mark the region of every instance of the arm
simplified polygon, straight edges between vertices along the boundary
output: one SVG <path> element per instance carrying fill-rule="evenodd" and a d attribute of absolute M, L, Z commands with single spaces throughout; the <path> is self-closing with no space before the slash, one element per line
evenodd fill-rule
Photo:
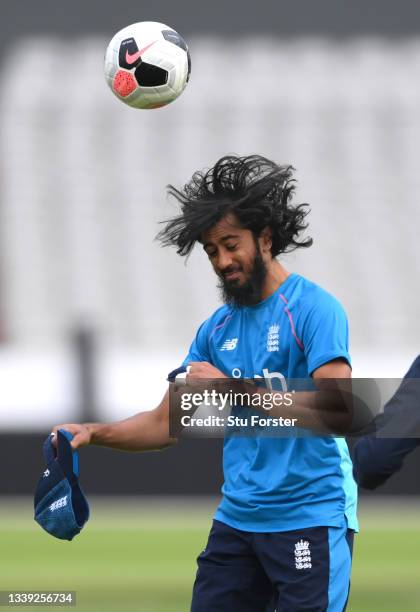
<path fill-rule="evenodd" d="M 346 360 L 339 358 L 322 365 L 313 372 L 313 377 L 317 390 L 313 391 L 299 391 L 293 394 L 293 401 L 291 405 L 279 405 L 274 401 L 270 402 L 272 406 L 270 410 L 265 409 L 260 405 L 253 404 L 253 409 L 263 413 L 266 417 L 297 419 L 297 426 L 312 430 L 318 433 L 347 433 L 350 429 L 353 418 L 351 398 L 351 369 Z M 236 393 L 251 396 L 259 394 L 268 400 L 270 395 L 275 396 L 279 392 L 269 390 L 264 386 L 257 386 L 249 381 L 228 378 L 210 363 L 206 362 L 189 362 L 189 371 L 186 377 L 187 384 L 198 383 L 197 379 L 202 379 L 206 387 L 215 387 L 222 393 L 228 394 L 231 389 Z"/>
<path fill-rule="evenodd" d="M 101 423 L 65 424 L 55 426 L 53 432 L 60 428 L 65 429 L 73 434 L 72 447 L 77 448 L 87 445 L 97 445 L 124 451 L 133 451 L 133 452 L 163 449 L 176 443 L 175 439 L 169 437 L 169 392 L 167 391 L 159 405 L 153 410 L 141 412 L 127 419 L 113 423 L 105 424 Z"/>
<path fill-rule="evenodd" d="M 175 444 L 177 440 L 169 436 L 169 391 L 168 389 L 159 405 L 153 410 L 141 412 L 127 419 L 113 423 L 106 423 L 64 424 L 54 427 L 53 432 L 60 428 L 65 429 L 73 434 L 72 447 L 76 448 L 87 445 L 93 445 L 102 446 L 119 450 L 136 452 L 162 449 Z M 206 321 L 200 327 L 189 351 L 189 358 L 199 359 L 204 358 L 209 359 L 206 348 Z M 171 383 L 172 374 L 175 379 L 177 371 L 184 368 L 178 368 L 169 374 L 168 379 Z"/>
<path fill-rule="evenodd" d="M 359 486 L 371 490 L 375 489 L 385 483 L 391 476 L 402 468 L 406 456 L 419 446 L 419 439 L 413 438 L 377 438 L 373 436 L 367 436 L 358 440 L 353 450 L 354 477 Z"/>
<path fill-rule="evenodd" d="M 395 473 L 402 468 L 406 456 L 420 446 L 420 356 L 418 356 L 411 366 L 393 397 L 387 403 L 384 408 L 384 412 L 375 419 L 376 433 L 361 437 L 356 443 L 353 450 L 354 476 L 359 485 L 367 489 L 374 489 L 383 484 Z"/>

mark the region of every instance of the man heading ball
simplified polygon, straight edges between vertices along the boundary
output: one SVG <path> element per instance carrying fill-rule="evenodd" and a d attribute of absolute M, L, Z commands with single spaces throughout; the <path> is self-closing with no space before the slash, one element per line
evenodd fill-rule
<path fill-rule="evenodd" d="M 205 172 L 197 172 L 182 190 L 168 188 L 181 204 L 181 213 L 167 222 L 158 236 L 165 245 L 174 245 L 181 256 L 187 256 L 197 242 L 201 244 L 217 276 L 224 304 L 200 326 L 182 365 L 188 367 L 187 380 L 233 378 L 252 379 L 276 372 L 288 379 L 345 379 L 351 376 L 346 315 L 337 300 L 318 286 L 296 273 L 290 274 L 276 257 L 297 248 L 309 247 L 313 241 L 298 238 L 305 228 L 306 206 L 292 204 L 294 184 L 291 166 L 278 165 L 260 155 L 246 157 L 226 156 Z M 357 529 L 355 510 L 357 493 L 345 439 L 328 436 L 254 436 L 226 436 L 224 446 L 224 480 L 222 500 L 216 512 L 206 548 L 200 555 L 192 602 L 192 612 L 256 612 L 341 611 L 345 609 L 349 591 L 353 534 Z M 123 450 L 142 451 L 164 448 L 177 442 L 169 437 L 169 395 L 168 391 L 157 408 L 113 424 L 59 425 L 74 434 L 73 447 L 94 444 Z"/>

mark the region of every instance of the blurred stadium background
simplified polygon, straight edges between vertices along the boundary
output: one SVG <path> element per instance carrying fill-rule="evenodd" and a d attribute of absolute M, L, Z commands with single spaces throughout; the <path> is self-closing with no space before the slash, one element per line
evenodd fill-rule
<path fill-rule="evenodd" d="M 196 251 L 186 263 L 153 241 L 160 221 L 174 213 L 175 204 L 165 199 L 165 184 L 183 185 L 194 170 L 210 165 L 224 153 L 260 153 L 297 168 L 297 200 L 311 203 L 309 234 L 315 239 L 311 250 L 285 257 L 286 266 L 315 280 L 340 298 L 349 314 L 355 376 L 401 377 L 420 349 L 418 230 L 420 226 L 420 176 L 418 170 L 420 131 L 420 17 L 415 0 L 396 5 L 388 0 L 344 4 L 333 1 L 284 3 L 216 2 L 199 8 L 189 1 L 156 0 L 151 11 L 128 0 L 33 4 L 25 0 L 8 5 L 0 26 L 1 71 L 0 92 L 0 424 L 0 575 L 3 589 L 78 589 L 80 610 L 115 609 L 173 612 L 187 611 L 195 558 L 204 543 L 221 477 L 219 440 L 189 440 L 164 453 L 133 456 L 86 448 L 82 458 L 83 482 L 88 493 L 115 497 L 94 497 L 94 513 L 86 532 L 72 545 L 52 541 L 31 524 L 30 496 L 42 464 L 39 445 L 53 423 L 81 419 L 117 419 L 154 406 L 164 393 L 166 373 L 179 364 L 199 324 L 219 304 L 213 276 L 203 254 Z M 362 497 L 362 533 L 357 539 L 351 611 L 420 610 L 417 453 L 381 493 Z M 159 111 L 135 111 L 118 102 L 107 89 L 102 74 L 102 58 L 109 39 L 121 27 L 142 19 L 169 23 L 188 40 L 192 57 L 192 80 L 179 102 Z"/>

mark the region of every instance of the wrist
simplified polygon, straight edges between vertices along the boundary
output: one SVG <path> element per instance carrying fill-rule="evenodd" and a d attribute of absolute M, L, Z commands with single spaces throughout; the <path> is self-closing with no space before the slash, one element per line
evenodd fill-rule
<path fill-rule="evenodd" d="M 89 445 L 102 445 L 104 442 L 105 436 L 104 436 L 106 425 L 99 423 L 84 423 L 84 427 L 88 430 L 89 434 Z"/>

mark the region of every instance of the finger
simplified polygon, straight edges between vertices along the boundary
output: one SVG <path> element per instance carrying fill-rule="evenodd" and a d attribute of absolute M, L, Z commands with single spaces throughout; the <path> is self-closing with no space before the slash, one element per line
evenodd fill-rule
<path fill-rule="evenodd" d="M 197 377 L 198 369 L 198 362 L 190 362 L 186 368 L 185 379 L 190 380 L 196 377 Z"/>
<path fill-rule="evenodd" d="M 75 444 L 75 439 L 84 433 L 80 431 L 81 427 L 80 425 L 70 424 L 61 424 L 54 427 L 51 433 L 52 439 L 52 444 L 57 448 L 57 431 L 61 429 L 71 433 L 73 437 L 70 443 L 73 449 L 77 448 L 83 444 L 83 436 L 82 440 L 78 439 Z"/>
<path fill-rule="evenodd" d="M 51 435 L 51 442 L 53 445 L 53 446 L 57 448 L 57 432 L 58 430 L 63 428 L 65 426 L 61 425 L 58 425 L 54 427 L 50 435 Z"/>
<path fill-rule="evenodd" d="M 75 450 L 87 444 L 88 441 L 87 436 L 85 432 L 80 432 L 76 434 L 75 434 L 71 442 L 71 447 Z"/>

